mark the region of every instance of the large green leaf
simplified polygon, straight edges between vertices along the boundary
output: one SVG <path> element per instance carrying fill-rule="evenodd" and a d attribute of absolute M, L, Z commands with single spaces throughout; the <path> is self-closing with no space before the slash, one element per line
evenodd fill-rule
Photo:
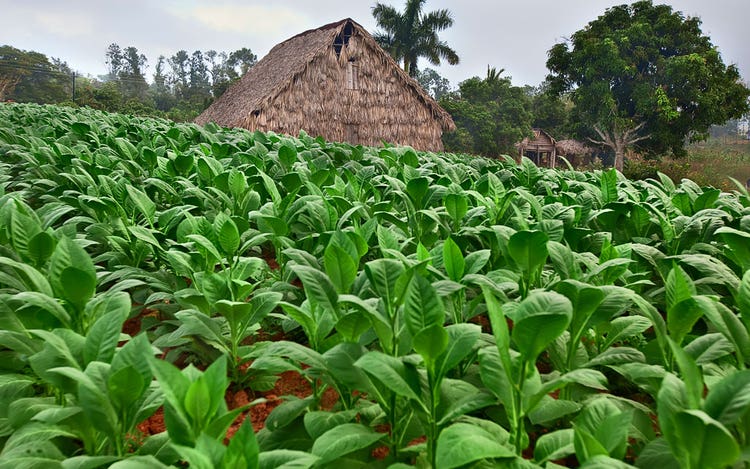
<path fill-rule="evenodd" d="M 284 449 L 276 449 L 274 450 L 260 452 L 258 469 L 306 469 L 312 467 L 319 458 L 305 451 L 300 451 Z"/>
<path fill-rule="evenodd" d="M 606 450 L 606 455 L 618 459 L 623 459 L 627 447 L 629 430 L 633 415 L 632 411 L 620 411 L 615 403 L 606 398 L 598 398 L 589 402 L 581 413 L 576 419 L 576 433 L 584 430 L 600 444 Z M 584 435 L 583 441 L 587 439 Z"/>
<path fill-rule="evenodd" d="M 614 168 L 600 173 L 600 185 L 603 204 L 605 205 L 612 202 L 616 202 L 619 198 L 617 183 L 617 172 Z"/>
<path fill-rule="evenodd" d="M 357 414 L 355 410 L 348 410 L 339 412 L 313 411 L 307 412 L 304 416 L 304 425 L 306 430 L 312 439 L 316 439 L 328 431 L 338 426 L 349 422 L 355 418 Z"/>
<path fill-rule="evenodd" d="M 509 370 L 502 362 L 497 350 L 492 348 L 487 347 L 479 351 L 480 374 L 482 381 L 489 391 L 493 393 L 502 404 L 506 407 L 506 411 L 511 418 L 515 418 L 515 414 L 522 409 L 515 409 L 514 404 L 515 392 L 514 388 L 515 384 L 512 379 L 513 375 L 513 369 Z M 509 363 L 508 367 L 514 366 Z"/>
<path fill-rule="evenodd" d="M 746 271 L 750 270 L 750 234 L 746 231 L 742 231 L 729 227 L 721 227 L 713 233 L 724 241 L 729 248 L 731 254 L 729 257 L 737 263 L 742 269 Z"/>
<path fill-rule="evenodd" d="M 396 286 L 399 279 L 404 272 L 404 266 L 399 260 L 383 258 L 365 263 L 365 273 L 375 293 L 383 299 L 387 303 L 393 304 L 397 296 L 397 290 Z"/>
<path fill-rule="evenodd" d="M 548 254 L 547 244 L 548 238 L 546 234 L 540 231 L 519 231 L 511 236 L 508 242 L 508 251 L 511 257 L 523 272 L 533 272 L 540 268 L 545 264 Z"/>
<path fill-rule="evenodd" d="M 120 331 L 130 311 L 131 303 L 130 296 L 122 291 L 116 293 L 106 294 L 96 300 L 105 311 L 96 321 L 90 329 L 87 335 L 84 350 L 84 362 L 88 363 L 95 360 L 107 363 L 111 361 L 115 353 L 115 349 L 120 338 Z"/>
<path fill-rule="evenodd" d="M 423 200 L 428 191 L 429 187 L 429 179 L 425 177 L 419 177 L 409 180 L 406 187 L 407 188 L 407 192 L 412 200 L 418 208 L 422 207 Z"/>
<path fill-rule="evenodd" d="M 251 419 L 247 418 L 246 419 L 231 439 L 222 462 L 222 466 L 228 468 L 257 468 L 260 450 L 253 429 Z"/>
<path fill-rule="evenodd" d="M 226 215 L 222 216 L 217 216 L 216 222 L 216 232 L 219 244 L 223 252 L 228 258 L 234 256 L 240 244 L 240 234 L 234 221 Z"/>
<path fill-rule="evenodd" d="M 121 412 L 127 411 L 133 405 L 141 398 L 148 384 L 144 380 L 140 373 L 132 366 L 121 368 L 110 375 L 107 382 L 107 389 L 114 406 Z"/>
<path fill-rule="evenodd" d="M 714 419 L 726 426 L 734 425 L 737 421 L 745 416 L 750 406 L 750 370 L 741 370 L 731 374 L 712 386 L 704 403 L 704 409 L 706 413 Z"/>
<path fill-rule="evenodd" d="M 678 304 L 683 301 L 691 298 L 697 294 L 697 293 L 694 283 L 681 267 L 675 265 L 669 274 L 665 285 L 666 289 L 667 305 L 668 309 L 674 308 Z"/>
<path fill-rule="evenodd" d="M 574 437 L 574 429 L 561 429 L 543 435 L 538 439 L 534 448 L 534 458 L 536 462 L 540 464 L 550 460 L 561 459 L 575 453 L 573 441 Z"/>
<path fill-rule="evenodd" d="M 466 214 L 468 209 L 468 205 L 466 197 L 462 194 L 447 194 L 444 200 L 444 204 L 449 215 L 455 223 L 459 223 L 463 219 Z"/>
<path fill-rule="evenodd" d="M 459 247 L 452 238 L 449 237 L 444 243 L 443 248 L 443 263 L 449 278 L 456 282 L 460 281 L 464 274 L 465 264 L 464 257 Z"/>
<path fill-rule="evenodd" d="M 556 291 L 569 299 L 573 309 L 573 314 L 570 326 L 571 331 L 577 339 L 583 329 L 596 325 L 590 321 L 594 313 L 605 297 L 604 292 L 599 288 L 581 282 L 570 280 L 566 280 L 559 283 L 556 287 Z"/>
<path fill-rule="evenodd" d="M 363 356 L 355 362 L 355 366 L 359 367 L 368 374 L 376 378 L 387 388 L 396 394 L 415 400 L 419 400 L 417 393 L 419 384 L 415 380 L 416 376 L 400 359 L 386 355 L 380 352 L 372 351 Z"/>
<path fill-rule="evenodd" d="M 327 274 L 339 294 L 343 294 L 348 293 L 357 276 L 358 268 L 358 259 L 351 256 L 344 248 L 339 245 L 331 243 L 326 248 L 324 255 L 324 266 Z"/>
<path fill-rule="evenodd" d="M 413 336 L 412 342 L 415 351 L 421 355 L 427 364 L 428 370 L 433 371 L 433 366 L 438 357 L 445 351 L 449 344 L 449 337 L 444 327 L 440 324 L 434 324 L 420 330 L 418 333 Z"/>
<path fill-rule="evenodd" d="M 306 294 L 308 299 L 312 304 L 320 307 L 332 312 L 338 311 L 338 296 L 336 289 L 327 275 L 319 270 L 303 265 L 292 265 L 292 269 L 302 282 Z"/>
<path fill-rule="evenodd" d="M 452 469 L 485 459 L 504 458 L 515 458 L 515 454 L 512 450 L 496 441 L 494 436 L 480 427 L 465 423 L 456 423 L 441 431 L 436 445 L 436 463 L 438 468 Z"/>
<path fill-rule="evenodd" d="M 554 292 L 534 292 L 520 303 L 513 318 L 514 326 L 511 335 L 518 350 L 527 361 L 533 363 L 541 352 L 554 340 L 566 330 L 572 318 L 572 306 L 569 300 L 564 296 Z"/>
<path fill-rule="evenodd" d="M 740 313 L 741 318 L 748 331 L 750 331 L 750 269 L 743 276 L 739 290 L 736 297 L 736 303 Z"/>
<path fill-rule="evenodd" d="M 156 209 L 156 205 L 149 197 L 146 193 L 128 184 L 125 186 L 130 199 L 141 214 L 143 214 L 150 226 L 153 226 Z"/>
<path fill-rule="evenodd" d="M 404 316 L 407 327 L 411 335 L 414 336 L 424 329 L 437 325 L 442 326 L 445 318 L 442 300 L 438 296 L 434 288 L 427 279 L 419 275 L 414 275 L 407 287 L 404 306 Z"/>
<path fill-rule="evenodd" d="M 375 432 L 374 430 L 361 424 L 351 423 L 346 423 L 335 427 L 321 435 L 313 444 L 311 451 L 312 454 L 319 457 L 319 463 L 323 464 L 328 463 L 344 456 L 358 450 L 366 448 L 385 437 L 384 434 Z"/>
<path fill-rule="evenodd" d="M 445 376 L 465 358 L 474 351 L 474 348 L 481 335 L 481 329 L 478 325 L 472 324 L 455 324 L 445 328 L 449 340 L 442 354 L 438 359 L 436 366 L 437 376 L 440 378 Z"/>
<path fill-rule="evenodd" d="M 736 462 L 740 456 L 740 448 L 733 435 L 719 422 L 709 416 L 705 412 L 698 410 L 685 410 L 675 414 L 676 434 L 680 443 L 678 448 L 672 448 L 673 452 L 678 453 L 678 458 L 687 463 L 687 467 L 691 469 L 699 469 L 723 468 Z M 684 455 L 684 459 L 679 457 Z"/>
<path fill-rule="evenodd" d="M 52 255 L 49 268 L 50 276 L 50 283 L 58 297 L 65 299 L 81 310 L 85 304 L 93 295 L 96 288 L 97 280 L 94 265 L 90 257 L 80 245 L 67 238 L 63 238 L 57 245 Z"/>
<path fill-rule="evenodd" d="M 48 231 L 42 231 L 31 237 L 28 241 L 27 249 L 29 257 L 32 259 L 37 266 L 41 265 L 50 257 L 53 252 L 57 241 Z"/>
<path fill-rule="evenodd" d="M 687 408 L 695 409 L 700 407 L 704 387 L 703 376 L 694 359 L 688 355 L 685 349 L 681 348 L 677 342 L 668 337 L 668 342 L 680 371 L 684 386 Z"/>

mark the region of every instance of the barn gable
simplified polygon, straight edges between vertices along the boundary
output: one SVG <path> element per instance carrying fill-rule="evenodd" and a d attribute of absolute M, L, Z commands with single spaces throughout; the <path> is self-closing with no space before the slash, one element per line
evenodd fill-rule
<path fill-rule="evenodd" d="M 441 136 L 443 131 L 456 129 L 452 119 L 413 79 L 409 77 L 360 25 L 350 18 L 296 35 L 276 46 L 195 120 L 199 125 L 212 121 L 223 126 L 295 134 L 301 130 L 336 141 L 347 141 L 355 144 L 376 145 L 383 141 L 411 146 L 424 150 L 442 150 Z"/>

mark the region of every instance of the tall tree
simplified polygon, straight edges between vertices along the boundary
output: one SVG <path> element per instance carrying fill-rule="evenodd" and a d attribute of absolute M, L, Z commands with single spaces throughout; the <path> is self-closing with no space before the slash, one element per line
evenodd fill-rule
<path fill-rule="evenodd" d="M 121 48 L 117 43 L 112 43 L 107 48 L 105 54 L 105 62 L 107 66 L 109 78 L 111 80 L 116 80 L 119 76 L 124 64 L 124 56 Z"/>
<path fill-rule="evenodd" d="M 229 54 L 227 61 L 227 69 L 231 80 L 237 79 L 244 75 L 249 69 L 257 63 L 257 55 L 252 52 L 249 48 L 241 48 Z"/>
<path fill-rule="evenodd" d="M 209 70 L 202 52 L 196 49 L 190 57 L 189 64 L 190 97 L 194 102 L 203 101 L 210 98 L 210 93 Z"/>
<path fill-rule="evenodd" d="M 570 120 L 572 104 L 567 96 L 559 96 L 549 91 L 549 83 L 545 82 L 536 87 L 528 86 L 523 88 L 530 99 L 530 111 L 532 115 L 532 127 L 543 129 L 551 134 L 557 139 L 567 138 L 574 133 L 570 124 Z"/>
<path fill-rule="evenodd" d="M 504 153 L 515 153 L 514 145 L 531 133 L 532 116 L 529 111 L 530 99 L 523 88 L 512 86 L 510 78 L 500 76 L 504 71 L 489 67 L 487 76 L 483 79 L 476 77 L 460 82 L 458 92 L 446 95 L 439 101 L 442 107 L 453 117 L 457 130 L 443 135 L 443 141 L 447 151 L 471 153 L 494 157 Z"/>
<path fill-rule="evenodd" d="M 150 88 L 151 95 L 154 101 L 155 108 L 161 111 L 166 111 L 175 105 L 175 100 L 167 82 L 166 68 L 166 56 L 160 55 L 157 60 L 154 71 L 153 79 L 153 83 Z"/>
<path fill-rule="evenodd" d="M 434 99 L 438 100 L 449 92 L 451 87 L 449 80 L 447 78 L 443 77 L 436 71 L 430 68 L 427 68 L 422 71 L 418 71 L 415 77 L 424 90 L 428 92 Z"/>
<path fill-rule="evenodd" d="M 38 52 L 21 50 L 8 45 L 0 46 L 0 102 L 9 99 L 21 102 L 55 103 L 71 99 L 73 74 L 67 63 L 55 58 L 50 59 L 45 55 Z"/>
<path fill-rule="evenodd" d="M 742 82 L 736 66 L 724 64 L 718 51 L 700 28 L 700 19 L 688 17 L 666 5 L 653 5 L 651 1 L 640 1 L 631 5 L 615 6 L 574 34 L 570 40 L 556 45 L 550 50 L 547 65 L 551 73 L 548 78 L 554 91 L 558 93 L 569 92 L 578 116 L 593 130 L 590 139 L 611 148 L 615 154 L 615 168 L 622 170 L 625 150 L 635 144 L 642 151 L 660 154 L 670 151 L 677 156 L 683 154 L 685 140 L 696 141 L 705 138 L 711 125 L 742 115 L 748 109 L 747 98 L 750 92 Z"/>
<path fill-rule="evenodd" d="M 122 55 L 122 66 L 119 75 L 123 95 L 125 99 L 135 99 L 143 101 L 147 98 L 148 84 L 145 78 L 145 72 L 147 61 L 146 55 L 139 53 L 137 47 L 129 46 L 124 49 Z"/>
<path fill-rule="evenodd" d="M 177 99 L 183 99 L 188 92 L 189 84 L 189 79 L 190 57 L 186 50 L 180 50 L 169 58 L 168 61 L 171 71 L 170 76 L 170 84 Z"/>
<path fill-rule="evenodd" d="M 452 65 L 459 64 L 459 58 L 457 53 L 438 37 L 438 33 L 453 25 L 453 19 L 449 10 L 445 9 L 438 10 L 427 13 L 421 12 L 426 0 L 407 0 L 403 13 L 388 5 L 377 3 L 373 8 L 372 13 L 382 31 L 374 34 L 375 40 L 398 61 L 403 63 L 403 68 L 410 76 L 415 77 L 417 72 L 417 62 L 420 57 L 424 57 L 434 65 L 440 65 L 442 58 Z"/>

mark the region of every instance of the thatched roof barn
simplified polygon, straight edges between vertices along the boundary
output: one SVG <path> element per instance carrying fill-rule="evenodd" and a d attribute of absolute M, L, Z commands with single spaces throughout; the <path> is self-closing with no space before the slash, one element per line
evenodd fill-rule
<path fill-rule="evenodd" d="M 519 156 L 525 156 L 532 160 L 538 166 L 546 166 L 550 168 L 555 168 L 556 164 L 556 141 L 550 134 L 541 129 L 535 128 L 533 131 L 534 139 L 526 138 L 517 145 L 519 152 Z"/>
<path fill-rule="evenodd" d="M 211 121 L 226 127 L 241 127 L 251 130 L 273 131 L 296 136 L 301 129 L 314 136 L 320 135 L 328 140 L 378 146 L 382 141 L 409 146 L 422 150 L 442 151 L 441 132 L 456 129 L 452 119 L 375 41 L 367 31 L 351 19 L 344 19 L 297 35 L 277 45 L 194 121 L 201 125 Z"/>

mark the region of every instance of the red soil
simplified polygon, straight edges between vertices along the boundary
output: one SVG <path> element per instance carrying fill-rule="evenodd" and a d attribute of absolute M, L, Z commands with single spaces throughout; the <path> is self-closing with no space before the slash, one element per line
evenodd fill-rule
<path fill-rule="evenodd" d="M 159 311 L 154 309 L 147 308 L 143 308 L 141 312 L 137 316 L 130 318 L 125 321 L 123 325 L 122 332 L 129 335 L 133 337 L 142 331 L 142 322 L 144 318 L 149 317 L 159 317 Z"/>
<path fill-rule="evenodd" d="M 240 414 L 227 432 L 227 438 L 231 438 L 247 417 L 251 419 L 254 431 L 258 431 L 264 427 L 266 419 L 272 410 L 283 402 L 280 396 L 295 396 L 301 398 L 309 397 L 312 393 L 309 382 L 296 371 L 288 371 L 281 374 L 273 389 L 259 395 L 267 401 L 257 404 Z M 163 410 L 161 407 L 154 415 L 138 425 L 138 429 L 144 436 L 148 436 L 165 431 Z M 225 400 L 230 410 L 246 405 L 252 401 L 246 390 L 233 391 L 229 390 L 225 396 Z M 335 390 L 329 388 L 324 391 L 321 400 L 320 407 L 325 410 L 329 410 L 333 408 L 339 397 Z"/>

